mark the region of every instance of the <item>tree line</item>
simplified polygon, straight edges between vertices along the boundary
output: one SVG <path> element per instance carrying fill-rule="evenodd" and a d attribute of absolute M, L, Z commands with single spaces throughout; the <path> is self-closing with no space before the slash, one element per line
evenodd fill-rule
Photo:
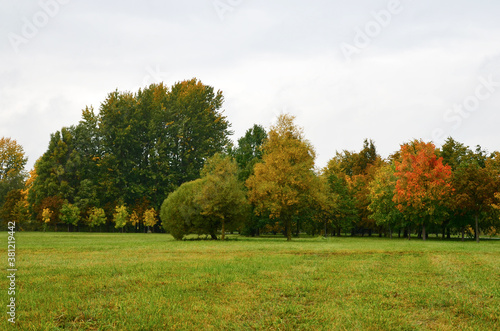
<path fill-rule="evenodd" d="M 400 149 L 385 159 L 378 154 L 374 142 L 366 139 L 361 150 L 337 152 L 324 169 L 315 169 L 315 150 L 291 114 L 280 115 L 268 132 L 261 125 L 254 125 L 233 145 L 231 126 L 222 110 L 223 94 L 193 78 L 168 87 L 163 84 L 154 84 L 135 93 L 113 91 L 101 104 L 97 114 L 91 106 L 84 109 L 79 123 L 52 133 L 47 151 L 35 162 L 34 169 L 26 173 L 26 160 L 22 147 L 9 137 L 0 139 L 0 218 L 4 227 L 10 221 L 15 221 L 22 230 L 40 230 L 64 228 L 70 231 L 166 231 L 179 240 L 190 234 L 224 238 L 228 230 L 254 236 L 263 233 L 283 233 L 288 240 L 302 232 L 314 235 L 369 235 L 406 236 L 417 235 L 425 240 L 431 232 L 446 237 L 471 234 L 479 241 L 479 233 L 495 234 L 500 227 L 500 152 L 487 153 L 479 146 L 473 150 L 449 137 L 441 149 L 429 142 L 415 140 L 402 144 Z"/>

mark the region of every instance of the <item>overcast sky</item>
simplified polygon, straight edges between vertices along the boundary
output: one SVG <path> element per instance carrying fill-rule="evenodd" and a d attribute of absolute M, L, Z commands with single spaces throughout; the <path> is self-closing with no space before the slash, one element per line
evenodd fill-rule
<path fill-rule="evenodd" d="M 31 167 L 47 148 L 51 133 L 79 122 L 82 108 L 92 105 L 96 110 L 109 93 L 115 90 L 136 92 L 140 87 L 162 81 L 169 85 L 195 77 L 223 92 L 226 101 L 223 107 L 235 133 L 232 140 L 237 140 L 255 123 L 269 127 L 280 113 L 292 113 L 317 151 L 317 166 L 323 166 L 338 150 L 360 151 L 364 137 L 373 139 L 380 154 L 384 157 L 399 149 L 400 144 L 417 137 L 440 146 L 448 135 L 471 147 L 478 144 L 489 151 L 500 150 L 500 0 L 447 0 L 441 1 L 419 0 L 313 0 L 309 1 L 289 0 L 98 1 L 58 0 L 26 1 L 2 0 L 0 6 L 0 136 L 11 137 L 23 145 Z"/>

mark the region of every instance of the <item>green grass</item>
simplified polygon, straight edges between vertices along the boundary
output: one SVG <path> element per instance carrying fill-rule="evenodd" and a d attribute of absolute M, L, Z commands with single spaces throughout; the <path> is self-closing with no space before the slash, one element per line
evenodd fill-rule
<path fill-rule="evenodd" d="M 175 241 L 167 234 L 31 233 L 18 232 L 16 236 L 17 244 L 17 328 L 21 330 L 150 330 L 179 329 L 202 330 L 207 329 L 252 330 L 259 329 L 290 330 L 378 330 L 382 329 L 401 330 L 498 330 L 500 325 L 500 241 L 464 242 L 429 241 L 376 238 L 306 238 L 286 242 L 282 237 L 268 238 L 231 237 L 229 241 Z M 6 276 L 0 279 L 0 296 L 4 304 L 8 300 Z M 7 233 L 0 233 L 1 253 L 6 264 Z M 8 330 L 7 316 L 4 311 L 0 329 Z"/>

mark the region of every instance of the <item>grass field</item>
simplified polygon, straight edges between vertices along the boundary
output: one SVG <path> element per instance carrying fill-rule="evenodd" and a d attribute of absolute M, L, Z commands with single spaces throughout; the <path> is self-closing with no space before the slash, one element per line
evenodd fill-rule
<path fill-rule="evenodd" d="M 483 241 L 479 244 L 468 242 L 429 241 L 376 238 L 304 238 L 286 242 L 284 238 L 249 238 L 230 236 L 230 241 L 174 241 L 168 234 L 18 233 L 16 237 L 17 272 L 16 277 L 16 327 L 21 330 L 115 330 L 213 329 L 246 330 L 263 329 L 286 330 L 376 330 L 383 329 L 406 330 L 500 330 L 500 240 Z M 8 280 L 3 276 L 0 285 L 3 308 L 8 299 Z M 0 233 L 1 252 L 7 261 L 7 233 Z M 9 330 L 7 316 L 4 311 L 0 329 Z"/>

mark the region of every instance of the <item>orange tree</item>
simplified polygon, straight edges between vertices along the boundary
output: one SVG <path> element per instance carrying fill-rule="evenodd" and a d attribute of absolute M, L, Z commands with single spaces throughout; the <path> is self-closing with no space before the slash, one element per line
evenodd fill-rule
<path fill-rule="evenodd" d="M 263 151 L 262 162 L 255 165 L 254 173 L 246 182 L 249 200 L 255 207 L 255 212 L 260 215 L 267 214 L 273 219 L 278 219 L 285 228 L 287 240 L 291 240 L 291 234 L 292 220 L 310 201 L 316 177 L 314 170 L 315 153 L 311 144 L 304 138 L 303 131 L 294 124 L 294 116 L 285 114 L 279 116 L 277 124 L 271 127 L 267 141 L 263 144 Z"/>
<path fill-rule="evenodd" d="M 443 216 L 444 210 L 444 202 L 451 191 L 451 167 L 448 165 L 444 165 L 442 157 L 438 158 L 434 144 L 430 143 L 426 143 L 421 140 L 415 140 L 401 146 L 400 151 L 400 160 L 395 161 L 396 170 L 395 174 L 397 179 L 394 200 L 399 210 L 407 215 L 413 224 L 422 227 L 422 236 L 425 241 L 426 238 L 426 225 L 436 223 L 439 216 Z"/>

